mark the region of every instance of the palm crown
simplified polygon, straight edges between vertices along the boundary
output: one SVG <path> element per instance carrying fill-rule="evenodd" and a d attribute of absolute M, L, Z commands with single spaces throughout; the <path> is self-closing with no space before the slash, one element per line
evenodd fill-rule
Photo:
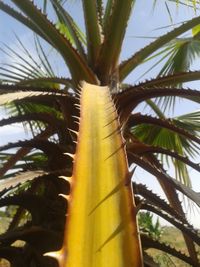
<path fill-rule="evenodd" d="M 1 105 L 11 103 L 9 107 L 13 113 L 11 117 L 0 121 L 1 126 L 17 122 L 28 123 L 33 133 L 33 139 L 11 143 L 1 147 L 2 167 L 0 171 L 2 177 L 0 206 L 18 205 L 17 209 L 6 232 L 0 236 L 1 245 L 0 255 L 10 261 L 13 266 L 54 266 L 58 263 L 60 267 L 86 265 L 104 267 L 109 261 L 109 266 L 157 266 L 144 251 L 151 247 L 160 249 L 194 266 L 200 266 L 195 246 L 200 244 L 199 234 L 188 222 L 177 193 L 180 192 L 200 206 L 200 196 L 188 186 L 187 164 L 199 172 L 200 167 L 190 159 L 199 150 L 199 111 L 168 120 L 157 102 L 149 99 L 164 97 L 167 104 L 176 96 L 200 103 L 200 91 L 182 88 L 182 83 L 200 79 L 199 71 L 192 72 L 187 69 L 194 56 L 198 55 L 198 41 L 200 17 L 196 17 L 158 38 L 123 62 L 119 60 L 127 25 L 136 1 L 100 1 L 82 0 L 85 26 L 85 37 L 72 17 L 65 8 L 63 1 L 51 0 L 48 4 L 45 0 L 43 12 L 30 0 L 11 0 L 19 8 L 11 7 L 4 1 L 0 1 L 0 9 L 30 28 L 37 36 L 35 40 L 39 57 L 43 68 L 39 67 L 18 38 L 19 42 L 33 62 L 27 61 L 18 53 L 7 47 L 10 54 L 16 54 L 24 64 L 2 66 L 2 82 L 0 86 L 1 98 Z M 139 236 L 136 215 L 140 209 L 148 210 L 164 218 L 182 231 L 188 251 L 187 256 L 141 232 Z M 137 66 L 157 53 L 165 55 L 166 50 L 169 57 L 158 77 L 133 85 L 126 84 L 124 80 Z M 131 178 L 134 173 L 127 166 L 139 166 L 156 177 L 166 195 L 168 202 L 163 200 L 141 184 L 132 183 Z M 70 77 L 55 77 L 46 53 L 41 44 L 42 38 L 61 55 L 70 72 Z M 168 158 L 172 159 L 179 180 L 173 179 L 163 167 L 163 161 Z M 146 101 L 156 114 L 155 118 L 135 111 L 139 104 Z M 44 11 L 46 6 L 50 3 L 57 17 L 56 25 L 50 22 Z M 184 33 L 193 28 L 193 36 L 189 39 L 177 39 Z M 11 246 L 15 240 L 24 240 L 26 244 L 22 247 Z M 25 217 L 26 209 L 30 215 L 22 227 L 21 222 Z M 21 172 L 15 171 L 14 177 L 8 171 L 17 169 Z M 187 49 L 187 57 L 183 57 L 183 49 Z M 5 150 L 17 148 L 14 153 Z"/>

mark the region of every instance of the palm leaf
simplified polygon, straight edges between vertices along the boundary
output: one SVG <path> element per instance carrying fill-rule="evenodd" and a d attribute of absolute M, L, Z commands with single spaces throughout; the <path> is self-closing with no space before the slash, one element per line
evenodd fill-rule
<path fill-rule="evenodd" d="M 67 39 L 68 39 L 72 42 L 71 43 L 75 45 L 80 55 L 85 58 L 85 53 L 84 48 L 82 44 L 84 43 L 85 44 L 86 43 L 84 35 L 81 31 L 77 24 L 75 23 L 73 19 L 70 15 L 63 7 L 59 2 L 60 1 L 51 1 L 53 7 L 56 13 L 58 20 L 57 25 L 61 32 L 66 35 Z"/>
<path fill-rule="evenodd" d="M 135 68 L 153 53 L 164 45 L 168 43 L 172 40 L 191 29 L 197 25 L 198 25 L 200 21 L 200 17 L 197 17 L 193 19 L 178 27 L 166 34 L 157 39 L 153 42 L 138 52 L 120 65 L 119 73 L 121 82 L 134 68 Z"/>
<path fill-rule="evenodd" d="M 109 76 L 114 74 L 116 70 L 116 66 L 118 65 L 119 56 L 121 51 L 122 44 L 126 30 L 127 23 L 131 13 L 135 1 L 131 0 L 123 1 L 118 0 L 116 1 L 109 1 L 107 7 L 109 22 L 105 24 L 104 33 L 104 41 L 101 48 L 97 69 L 99 76 L 103 78 L 105 83 L 109 83 Z M 118 30 L 116 31 L 112 30 L 116 27 Z M 118 19 L 123 16 L 123 20 Z"/>
<path fill-rule="evenodd" d="M 63 57 L 68 65 L 69 68 L 72 75 L 77 82 L 82 79 L 85 79 L 89 81 L 94 82 L 96 81 L 96 79 L 90 68 L 87 65 L 85 61 L 77 52 L 72 46 L 68 40 L 61 34 L 59 32 L 53 25 L 40 11 L 33 3 L 27 0 L 26 0 L 22 2 L 17 0 L 13 0 L 14 3 L 32 20 L 36 23 L 36 27 L 38 28 L 39 27 L 51 44 L 55 47 L 56 47 Z"/>
<path fill-rule="evenodd" d="M 95 67 L 99 53 L 100 49 L 101 42 L 101 38 L 100 25 L 99 16 L 97 8 L 97 3 L 96 1 L 92 1 L 84 0 L 83 2 L 83 6 L 85 21 L 86 32 L 87 38 L 87 46 L 88 58 L 89 64 L 94 67 Z"/>
<path fill-rule="evenodd" d="M 2 191 L 6 189 L 9 189 L 15 187 L 20 185 L 18 184 L 22 184 L 28 181 L 30 181 L 36 178 L 44 175 L 46 173 L 43 171 L 26 171 L 28 172 L 20 173 L 18 174 L 13 177 L 12 177 L 8 179 L 0 180 L 0 191 Z"/>
<path fill-rule="evenodd" d="M 190 138 L 195 141 L 199 144 L 199 140 L 196 138 L 195 131 L 197 127 L 196 126 L 189 128 L 187 123 L 181 125 L 178 118 L 175 120 L 171 120 L 170 124 L 164 123 L 158 119 L 154 119 L 150 117 L 147 117 L 147 123 L 151 123 L 148 125 L 143 125 L 136 127 L 132 129 L 133 134 L 138 137 L 142 141 L 146 143 L 164 148 L 175 151 L 182 156 L 193 156 L 197 155 L 198 151 L 197 145 L 189 140 L 187 139 Z M 179 158 L 178 160 L 174 153 L 175 158 L 172 162 L 175 168 L 176 178 L 186 184 L 190 184 L 189 175 L 183 159 Z M 169 156 L 161 156 L 161 159 L 165 162 L 169 162 Z M 164 153 L 169 155 L 172 152 L 163 151 Z M 150 124 L 155 123 L 158 125 L 152 127 Z M 182 164 L 179 159 L 184 162 Z M 159 149 L 157 151 L 159 154 Z"/>
<path fill-rule="evenodd" d="M 132 161 L 134 163 L 138 165 L 156 177 L 159 177 L 165 180 L 171 184 L 175 189 L 179 191 L 192 200 L 199 206 L 200 206 L 200 195 L 199 193 L 194 191 L 190 188 L 174 179 L 165 173 L 163 173 L 159 171 L 154 167 L 150 164 L 139 157 L 133 154 L 130 154 L 130 158 Z"/>

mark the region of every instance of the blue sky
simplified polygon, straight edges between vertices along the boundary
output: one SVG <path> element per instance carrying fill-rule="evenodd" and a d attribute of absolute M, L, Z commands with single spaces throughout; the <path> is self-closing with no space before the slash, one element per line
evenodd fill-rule
<path fill-rule="evenodd" d="M 169 25 L 170 23 L 169 13 L 167 11 L 164 0 L 159 0 L 154 11 L 153 10 L 153 0 L 138 0 L 132 15 L 127 32 L 121 57 L 121 59 L 125 59 L 150 42 L 150 39 L 140 38 L 135 38 L 135 36 L 144 36 L 153 37 L 158 36 L 166 31 L 166 29 L 156 30 L 157 28 Z M 0 12 L 0 47 L 3 43 L 17 50 L 16 40 L 14 33 L 19 37 L 29 50 L 33 56 L 36 56 L 36 52 L 34 48 L 33 40 L 31 32 L 19 23 L 2 12 Z M 17 137 L 19 139 L 27 138 L 29 137 L 24 135 L 22 127 L 18 125 L 13 125 L 8 128 L 3 126 L 0 130 L 0 145 L 10 141 L 15 141 Z M 199 14 L 198 10 L 196 15 L 192 9 L 181 6 L 178 9 L 174 3 L 169 3 L 168 6 L 175 23 L 176 22 L 180 22 L 191 18 Z M 156 192 L 160 194 L 161 193 L 160 188 L 155 178 L 152 177 L 145 172 L 140 170 L 136 174 L 136 180 L 145 183 Z M 80 5 L 80 1 L 68 1 L 67 7 L 69 11 L 82 28 L 83 22 Z M 187 101 L 188 102 L 180 102 L 175 111 L 176 114 L 183 114 L 200 108 L 198 104 Z M 143 66 L 139 67 L 128 77 L 127 82 L 132 83 L 136 82 L 141 75 L 150 66 L 148 63 L 146 67 Z M 56 56 L 53 62 L 58 74 L 67 76 L 68 72 L 63 63 L 59 61 Z M 194 170 L 190 169 L 193 187 L 196 191 L 200 191 L 200 178 Z M 191 214 L 192 223 L 196 226 L 200 227 L 200 216 L 196 214 L 194 215 Z M 0 52 L 0 63 L 9 62 L 9 57 Z M 157 74 L 158 70 L 156 67 L 151 73 L 152 74 L 145 77 L 149 78 Z M 197 61 L 193 68 L 195 69 L 199 69 L 199 64 Z M 195 85 L 197 89 L 200 87 L 198 81 Z M 1 116 L 2 117 L 6 116 L 2 111 Z M 38 0 L 37 3 L 41 3 L 43 0 Z M 11 3 L 7 0 L 6 3 Z"/>

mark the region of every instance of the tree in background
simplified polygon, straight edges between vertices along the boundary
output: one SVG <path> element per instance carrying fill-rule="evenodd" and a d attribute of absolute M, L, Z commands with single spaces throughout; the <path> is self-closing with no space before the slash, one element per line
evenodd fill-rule
<path fill-rule="evenodd" d="M 0 206 L 17 206 L 16 212 L 13 216 L 6 232 L 0 235 L 0 256 L 9 260 L 12 266 L 51 266 L 68 267 L 73 266 L 118 267 L 157 266 L 153 259 L 147 255 L 146 250 L 152 247 L 162 250 L 180 259 L 193 266 L 200 266 L 195 246 L 200 244 L 200 238 L 197 232 L 187 220 L 178 191 L 200 206 L 200 195 L 190 188 L 187 165 L 200 172 L 200 166 L 190 159 L 199 152 L 199 111 L 170 119 L 165 116 L 166 107 L 178 96 L 199 103 L 200 94 L 199 90 L 185 89 L 182 84 L 191 81 L 200 80 L 200 71 L 190 71 L 191 62 L 199 55 L 199 29 L 200 17 L 196 17 L 180 25 L 155 40 L 122 62 L 119 60 L 128 22 L 131 15 L 135 17 L 134 7 L 137 2 L 132 0 L 100 1 L 82 0 L 82 8 L 84 16 L 85 29 L 83 33 L 65 6 L 65 1 L 54 0 L 44 1 L 43 10 L 38 8 L 31 0 L 12 0 L 12 7 L 5 1 L 0 1 L 0 9 L 26 26 L 36 34 L 35 43 L 40 61 L 36 61 L 20 39 L 17 39 L 29 60 L 20 53 L 7 46 L 5 52 L 20 59 L 17 65 L 5 64 L 1 67 L 0 104 L 5 105 L 13 113 L 10 117 L 0 121 L 1 126 L 19 122 L 29 126 L 33 136 L 30 140 L 19 140 L 0 147 L 2 164 L 0 171 L 2 180 L 0 185 L 1 193 Z M 150 236 L 138 231 L 137 214 L 139 210 L 148 210 L 160 216 L 182 231 L 188 252 L 188 256 Z M 157 77 L 135 84 L 127 84 L 125 79 L 142 63 L 158 55 L 167 60 Z M 131 181 L 137 165 L 157 178 L 166 196 L 167 202 L 142 185 Z M 49 44 L 63 59 L 70 73 L 69 77 L 56 77 L 41 39 Z M 170 159 L 174 166 L 177 180 L 171 177 L 164 168 L 164 161 Z M 141 102 L 147 103 L 156 115 L 144 115 L 137 110 Z M 50 6 L 56 16 L 56 23 L 51 23 L 47 15 Z M 193 35 L 188 39 L 181 35 L 189 31 L 193 30 Z M 26 242 L 20 247 L 13 245 L 17 239 Z M 26 215 L 28 219 L 22 224 Z"/>

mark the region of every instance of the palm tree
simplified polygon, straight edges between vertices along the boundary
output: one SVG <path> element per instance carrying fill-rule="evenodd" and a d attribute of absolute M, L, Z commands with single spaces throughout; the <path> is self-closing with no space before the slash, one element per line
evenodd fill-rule
<path fill-rule="evenodd" d="M 200 206 L 200 195 L 191 189 L 188 183 L 187 165 L 200 172 L 200 167 L 189 158 L 199 152 L 199 111 L 171 119 L 167 119 L 159 104 L 149 99 L 165 97 L 165 103 L 172 101 L 177 96 L 199 103 L 200 99 L 200 91 L 182 88 L 182 83 L 200 79 L 200 71 L 188 71 L 188 65 L 180 55 L 184 46 L 191 47 L 187 62 L 191 63 L 193 56 L 198 54 L 198 47 L 190 45 L 198 40 L 198 31 L 196 27 L 200 22 L 200 17 L 195 17 L 155 40 L 123 62 L 119 62 L 120 55 L 128 21 L 136 1 L 98 1 L 82 0 L 85 26 L 85 38 L 77 24 L 65 8 L 64 1 L 52 0 L 50 2 L 57 17 L 56 25 L 50 22 L 46 13 L 47 1 L 44 1 L 44 8 L 42 12 L 31 0 L 12 0 L 18 9 L 11 7 L 4 1 L 0 1 L 0 9 L 24 24 L 60 54 L 69 70 L 70 77 L 55 77 L 46 53 L 37 36 L 35 40 L 41 65 L 38 64 L 20 40 L 17 40 L 32 62 L 28 61 L 19 53 L 6 46 L 7 52 L 20 58 L 22 63 L 0 67 L 4 72 L 0 86 L 1 97 L 0 101 L 1 105 L 8 103 L 13 115 L 0 121 L 1 126 L 21 122 L 31 127 L 33 136 L 31 140 L 17 141 L 0 147 L 2 163 L 0 171 L 2 177 L 0 206 L 18 206 L 6 232 L 0 235 L 0 256 L 9 260 L 12 266 L 57 266 L 61 267 L 80 266 L 117 266 L 121 267 L 158 266 L 145 251 L 152 247 L 162 250 L 180 259 L 193 266 L 200 266 L 196 249 L 200 242 L 199 234 L 188 222 L 178 194 L 180 192 Z M 188 256 L 139 231 L 137 223 L 137 212 L 144 209 L 150 211 L 162 217 L 181 230 L 188 250 Z M 127 85 L 124 80 L 139 65 L 156 53 L 161 54 L 170 50 L 170 56 L 159 76 L 135 85 Z M 163 200 L 141 184 L 132 183 L 135 168 L 131 171 L 131 166 L 139 166 L 156 177 L 162 188 L 168 201 Z M 135 110 L 141 102 L 147 102 L 157 116 L 142 115 Z M 164 168 L 165 159 L 171 158 L 179 180 L 172 178 Z M 192 37 L 183 45 L 176 46 L 178 38 L 191 29 L 195 29 Z M 25 242 L 19 247 L 12 244 L 18 239 Z M 177 60 L 184 61 L 182 69 L 177 69 Z"/>

